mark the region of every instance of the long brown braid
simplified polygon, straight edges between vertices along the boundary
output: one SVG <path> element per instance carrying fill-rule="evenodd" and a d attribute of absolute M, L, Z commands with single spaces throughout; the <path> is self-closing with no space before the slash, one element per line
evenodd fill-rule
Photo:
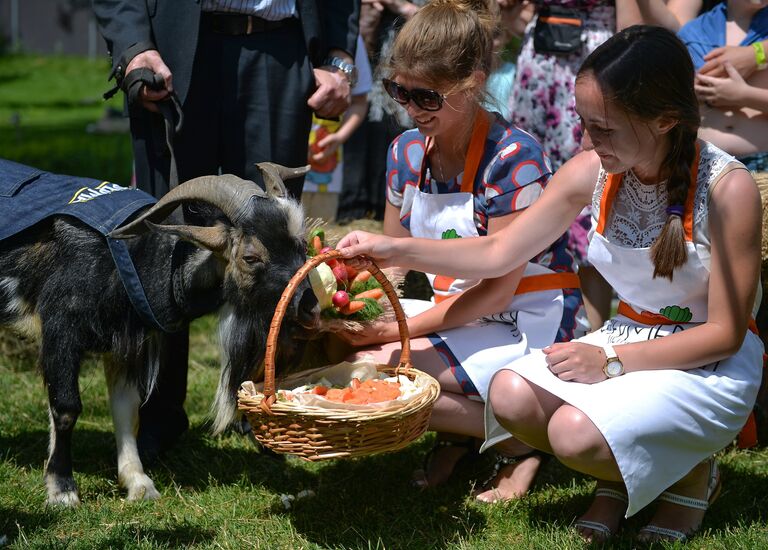
<path fill-rule="evenodd" d="M 674 121 L 676 125 L 664 136 L 669 144 L 669 152 L 661 167 L 660 175 L 667 175 L 668 204 L 666 221 L 650 252 L 654 268 L 654 277 L 661 276 L 672 280 L 674 269 L 684 264 L 687 258 L 683 218 L 691 175 L 691 168 L 695 158 L 697 133 L 700 121 L 698 102 L 694 90 L 694 68 L 687 49 L 674 33 L 660 27 L 638 25 L 627 28 L 613 36 L 595 50 L 583 63 L 577 78 L 590 74 L 596 79 L 607 102 L 611 102 L 636 119 L 647 122 L 662 119 Z"/>

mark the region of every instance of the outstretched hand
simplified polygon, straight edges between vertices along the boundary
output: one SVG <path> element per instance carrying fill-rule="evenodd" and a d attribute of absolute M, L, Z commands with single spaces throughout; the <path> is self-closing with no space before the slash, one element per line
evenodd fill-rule
<path fill-rule="evenodd" d="M 351 345 L 357 347 L 363 347 L 378 344 L 383 344 L 396 341 L 400 339 L 399 328 L 397 322 L 378 321 L 373 323 L 367 324 L 360 330 L 349 330 L 336 333 L 336 336 Z"/>
<path fill-rule="evenodd" d="M 603 381 L 607 378 L 603 371 L 606 360 L 605 354 L 601 347 L 579 342 L 569 342 L 565 343 L 556 343 L 543 349 L 549 370 L 561 380 L 575 382 L 591 384 Z"/>
<path fill-rule="evenodd" d="M 351 263 L 356 269 L 365 269 L 369 264 L 368 260 L 372 260 L 381 268 L 392 266 L 395 258 L 394 243 L 397 239 L 382 235 L 369 233 L 362 231 L 353 231 L 342 238 L 338 243 L 336 247 L 341 252 L 347 263 Z"/>

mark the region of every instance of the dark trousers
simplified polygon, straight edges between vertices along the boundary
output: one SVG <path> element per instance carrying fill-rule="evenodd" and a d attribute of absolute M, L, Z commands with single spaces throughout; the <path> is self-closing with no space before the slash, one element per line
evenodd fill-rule
<path fill-rule="evenodd" d="M 306 103 L 314 88 L 314 78 L 299 22 L 295 21 L 277 30 L 245 36 L 218 35 L 209 29 L 204 16 L 189 91 L 183 106 L 184 125 L 173 141 L 180 183 L 199 176 L 229 173 L 260 182 L 255 162 L 270 161 L 289 166 L 306 165 L 311 113 Z M 146 111 L 131 118 L 137 187 L 159 198 L 169 191 L 170 156 L 166 146 L 163 117 Z M 139 411 L 141 424 L 172 422 L 181 415 L 186 422 L 183 407 L 186 392 L 188 361 L 188 331 L 170 335 L 170 343 L 156 388 Z M 289 192 L 298 199 L 303 185 L 303 178 L 285 182 Z"/>
<path fill-rule="evenodd" d="M 214 33 L 208 29 L 203 18 L 189 91 L 183 107 L 185 125 L 173 141 L 180 182 L 203 175 L 230 173 L 259 182 L 255 162 L 270 161 L 289 166 L 304 166 L 307 162 L 308 137 L 311 123 L 311 113 L 306 103 L 314 88 L 314 79 L 298 21 L 277 30 L 245 36 L 228 36 Z M 160 116 L 144 112 L 140 116 L 132 117 L 131 122 L 138 187 L 158 197 L 168 192 L 169 155 L 166 148 L 163 121 Z M 303 181 L 292 180 L 285 183 L 293 195 L 300 197 Z"/>
<path fill-rule="evenodd" d="M 373 121 L 366 119 L 351 137 L 344 145 L 343 181 L 337 215 L 337 220 L 356 219 L 371 217 L 382 220 L 386 201 L 386 165 L 388 148 L 393 139 L 405 130 L 391 117 L 386 115 L 382 121 Z"/>

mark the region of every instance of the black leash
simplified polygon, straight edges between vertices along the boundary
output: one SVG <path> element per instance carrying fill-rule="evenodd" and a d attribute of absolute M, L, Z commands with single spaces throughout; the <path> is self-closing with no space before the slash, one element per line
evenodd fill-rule
<path fill-rule="evenodd" d="M 166 98 L 155 103 L 164 120 L 166 145 L 170 155 L 169 188 L 173 189 L 179 185 L 178 173 L 173 142 L 175 134 L 181 131 L 183 124 L 183 111 L 176 92 L 170 92 Z M 144 85 L 153 90 L 159 91 L 165 88 L 164 79 L 149 68 L 142 67 L 133 70 L 124 76 L 119 83 L 119 88 L 125 92 L 127 100 L 129 112 L 133 114 L 144 108 L 142 104 L 140 92 Z M 108 99 L 114 95 L 118 88 L 116 87 L 104 94 L 104 98 Z"/>

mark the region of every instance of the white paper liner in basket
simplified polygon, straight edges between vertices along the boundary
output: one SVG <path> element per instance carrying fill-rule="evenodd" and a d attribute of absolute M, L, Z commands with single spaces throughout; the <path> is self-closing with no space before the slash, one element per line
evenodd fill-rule
<path fill-rule="evenodd" d="M 426 374 L 417 374 L 413 381 L 402 375 L 397 376 L 401 386 L 401 394 L 397 399 L 366 404 L 356 404 L 331 401 L 320 395 L 308 393 L 291 393 L 292 399 L 281 398 L 281 394 L 309 384 L 316 384 L 324 379 L 332 385 L 347 387 L 352 378 L 357 378 L 362 382 L 371 378 L 380 379 L 374 359 L 364 357 L 353 362 L 346 362 L 301 372 L 285 378 L 280 385 L 282 389 L 278 390 L 278 398 L 282 405 L 299 409 L 311 407 L 333 410 L 363 411 L 367 410 L 386 411 L 395 411 L 405 407 L 429 387 L 430 380 Z M 248 381 L 241 385 L 240 391 L 252 397 L 259 397 L 263 385 Z M 386 380 L 394 381 L 393 376 Z"/>

